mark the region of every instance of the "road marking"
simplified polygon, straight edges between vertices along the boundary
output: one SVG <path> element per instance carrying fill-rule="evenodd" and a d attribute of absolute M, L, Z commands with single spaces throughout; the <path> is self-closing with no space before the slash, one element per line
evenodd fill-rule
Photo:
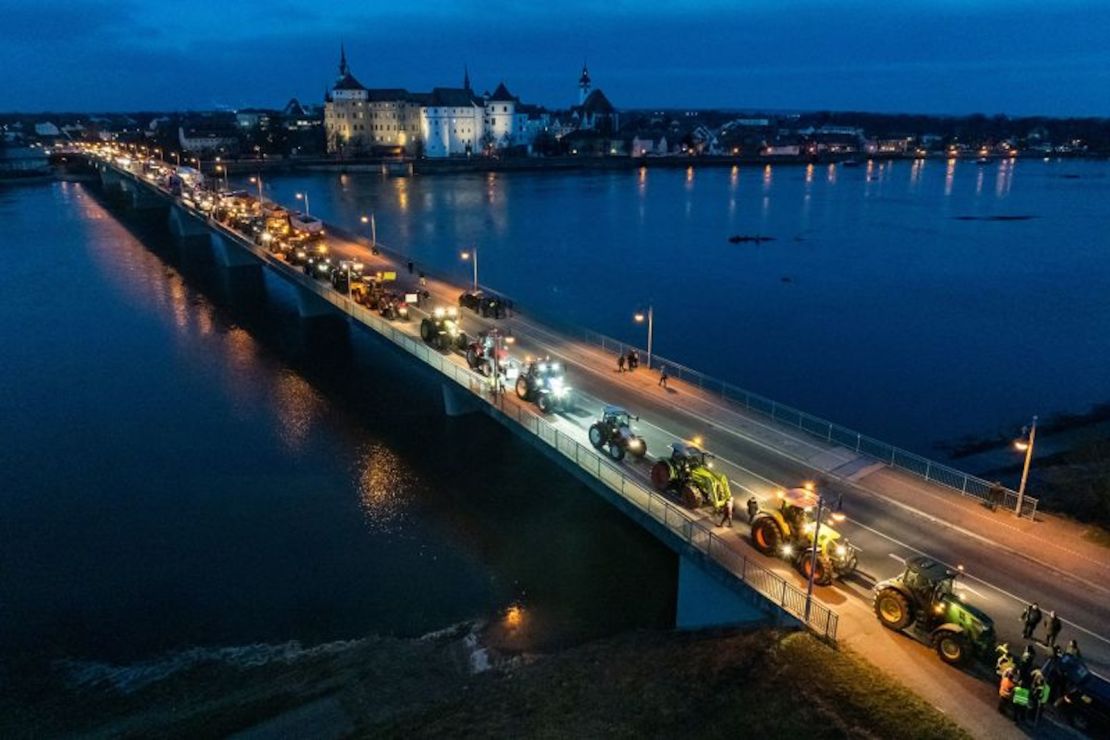
<path fill-rule="evenodd" d="M 892 558 L 900 563 L 905 564 L 905 559 L 898 555 L 894 553 L 888 553 L 888 557 Z"/>

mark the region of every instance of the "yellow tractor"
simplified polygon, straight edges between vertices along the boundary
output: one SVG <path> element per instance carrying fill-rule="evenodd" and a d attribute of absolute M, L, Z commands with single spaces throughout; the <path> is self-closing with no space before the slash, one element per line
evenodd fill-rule
<path fill-rule="evenodd" d="M 814 562 L 813 551 L 816 526 L 815 514 L 818 503 L 818 495 L 807 488 L 795 488 L 777 493 L 777 508 L 759 510 L 751 520 L 751 535 L 754 547 L 763 554 L 778 556 L 791 561 L 807 579 Z M 835 577 L 844 577 L 854 572 L 858 564 L 859 551 L 829 524 L 822 522 L 818 538 L 814 583 L 828 586 Z"/>

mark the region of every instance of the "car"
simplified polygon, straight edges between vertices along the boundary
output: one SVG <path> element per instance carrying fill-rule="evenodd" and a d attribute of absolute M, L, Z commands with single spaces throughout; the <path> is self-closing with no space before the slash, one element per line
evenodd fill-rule
<path fill-rule="evenodd" d="M 465 308 L 473 311 L 484 318 L 491 318 L 498 319 L 503 317 L 505 312 L 504 300 L 498 296 L 478 290 L 465 292 L 460 295 L 458 301 L 460 308 Z"/>

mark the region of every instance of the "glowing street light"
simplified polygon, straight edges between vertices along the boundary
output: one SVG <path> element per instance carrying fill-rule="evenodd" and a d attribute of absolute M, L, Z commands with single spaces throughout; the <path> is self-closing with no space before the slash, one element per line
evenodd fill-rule
<path fill-rule="evenodd" d="M 375 216 L 372 212 L 369 216 L 363 215 L 360 219 L 363 224 L 369 224 L 370 232 L 371 249 L 373 254 L 377 254 L 378 252 L 376 241 L 376 225 Z"/>
<path fill-rule="evenodd" d="M 633 319 L 638 323 L 644 323 L 646 319 L 647 329 L 647 367 L 650 371 L 652 365 L 653 339 L 653 306 L 649 304 L 646 314 L 643 311 L 635 313 Z"/>
<path fill-rule="evenodd" d="M 223 173 L 224 185 L 224 189 L 225 191 L 229 190 L 227 175 L 227 167 L 221 164 L 217 164 L 215 167 L 216 173 Z"/>
<path fill-rule="evenodd" d="M 259 205 L 261 208 L 264 204 L 263 191 L 263 183 L 260 173 L 259 175 L 250 177 L 249 180 L 252 184 L 257 184 Z"/>
<path fill-rule="evenodd" d="M 820 530 L 824 511 L 830 507 L 824 496 L 818 491 L 813 482 L 806 482 L 803 487 L 808 491 L 815 494 L 817 501 L 817 509 L 815 513 L 813 540 L 810 556 L 810 564 L 807 582 L 807 590 L 804 614 L 804 623 L 809 624 L 812 601 L 812 596 L 817 563 L 817 556 L 820 540 Z M 842 497 L 838 497 L 835 510 L 830 517 L 835 521 L 840 522 L 844 520 L 845 516 L 840 510 L 842 502 Z"/>
<path fill-rule="evenodd" d="M 459 254 L 462 260 L 472 260 L 473 264 L 473 288 L 474 292 L 477 292 L 479 288 L 478 265 L 478 250 L 476 245 L 471 251 L 463 251 Z"/>
<path fill-rule="evenodd" d="M 1036 429 L 1038 417 L 1034 415 L 1030 426 L 1023 428 L 1023 437 L 1014 441 L 1014 448 L 1018 451 L 1025 452 L 1023 470 L 1017 495 L 1017 501 L 1015 511 L 1016 515 L 1020 517 L 1022 513 L 1023 503 L 1035 443 Z"/>
<path fill-rule="evenodd" d="M 306 217 L 310 216 L 310 210 L 309 197 L 307 193 L 296 192 L 295 197 L 299 200 L 303 200 L 305 203 L 305 213 Z"/>

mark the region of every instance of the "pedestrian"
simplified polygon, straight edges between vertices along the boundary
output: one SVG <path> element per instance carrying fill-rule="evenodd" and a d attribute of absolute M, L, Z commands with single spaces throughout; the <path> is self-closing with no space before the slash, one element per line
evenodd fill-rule
<path fill-rule="evenodd" d="M 1081 653 L 1076 640 L 1072 638 L 1069 642 L 1064 652 L 1065 655 L 1073 656 L 1075 658 L 1080 659 L 1082 658 Z"/>
<path fill-rule="evenodd" d="M 667 389 L 668 387 L 667 383 L 669 378 L 666 366 L 662 366 L 660 372 L 660 378 L 658 384 L 661 388 Z"/>
<path fill-rule="evenodd" d="M 718 527 L 723 527 L 727 524 L 730 529 L 733 525 L 733 506 L 734 504 L 732 495 L 729 496 L 722 507 L 722 516 L 720 522 L 718 523 Z"/>
<path fill-rule="evenodd" d="M 629 351 L 629 364 L 631 369 L 637 368 L 639 364 L 639 358 L 638 351 L 634 349 Z"/>
<path fill-rule="evenodd" d="M 1062 623 L 1054 610 L 1050 610 L 1046 624 L 1046 636 L 1045 645 L 1051 647 L 1055 646 L 1057 638 L 1062 628 Z"/>
<path fill-rule="evenodd" d="M 407 268 L 408 272 L 411 276 L 414 270 L 414 265 L 413 261 L 409 260 L 408 262 L 407 260 Z"/>
<path fill-rule="evenodd" d="M 747 500 L 747 510 L 749 523 L 753 521 L 759 510 L 759 503 L 754 495 Z"/>
<path fill-rule="evenodd" d="M 1031 685 L 1031 699 L 1033 719 L 1033 725 L 1037 724 L 1043 711 L 1044 706 L 1048 703 L 1050 695 L 1050 688 L 1041 671 L 1037 670 L 1033 674 L 1033 679 Z"/>
<path fill-rule="evenodd" d="M 1030 704 L 1030 689 L 1025 681 L 1019 680 L 1013 691 L 1014 719 L 1016 723 L 1022 722 L 1026 717 L 1028 708 Z"/>
<path fill-rule="evenodd" d="M 998 694 L 999 694 L 998 712 L 1005 715 L 1008 707 L 1012 704 L 1013 695 L 1015 686 L 1013 679 L 1013 671 L 1006 671 L 1000 679 Z"/>
<path fill-rule="evenodd" d="M 625 356 L 622 352 L 618 357 L 617 363 L 618 367 L 618 373 L 625 373 L 625 360 L 626 360 Z"/>
<path fill-rule="evenodd" d="M 1037 603 L 1034 602 L 1028 605 L 1023 612 L 1021 617 L 1024 623 L 1022 635 L 1024 639 L 1031 639 L 1037 626 L 1038 626 L 1042 618 L 1041 612 Z"/>
<path fill-rule="evenodd" d="M 992 483 L 988 491 L 988 502 L 991 510 L 996 511 L 1002 500 L 1005 490 L 1001 483 L 996 481 L 997 482 Z"/>
<path fill-rule="evenodd" d="M 1028 683 L 1031 675 L 1036 658 L 1035 646 L 1031 643 L 1026 646 L 1019 662 L 1019 681 Z"/>

